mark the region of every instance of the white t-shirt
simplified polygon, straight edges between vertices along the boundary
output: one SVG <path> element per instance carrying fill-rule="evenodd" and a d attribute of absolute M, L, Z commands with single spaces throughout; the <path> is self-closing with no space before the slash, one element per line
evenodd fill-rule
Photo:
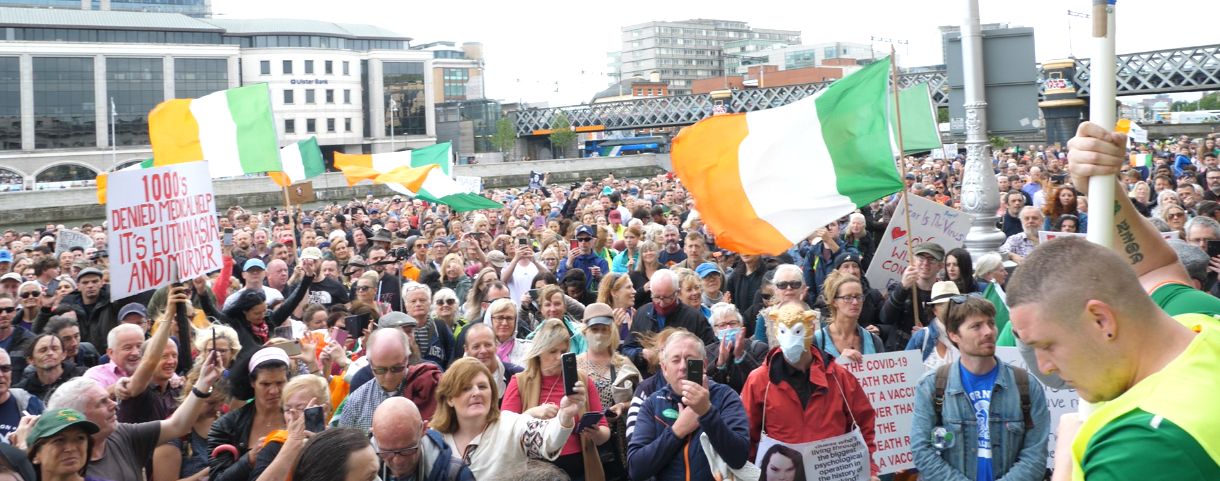
<path fill-rule="evenodd" d="M 531 288 L 533 280 L 539 272 L 538 268 L 532 262 L 528 260 L 524 262 L 519 261 L 513 272 L 513 276 L 507 284 L 510 294 L 511 299 L 519 305 L 521 296 Z M 508 269 L 511 265 L 506 265 L 504 269 Z"/>
<path fill-rule="evenodd" d="M 269 305 L 273 303 L 284 299 L 283 293 L 273 288 L 264 285 L 262 288 L 266 299 L 265 303 Z M 240 295 L 240 293 L 246 288 L 243 288 L 226 297 L 222 310 L 230 307 Z"/>

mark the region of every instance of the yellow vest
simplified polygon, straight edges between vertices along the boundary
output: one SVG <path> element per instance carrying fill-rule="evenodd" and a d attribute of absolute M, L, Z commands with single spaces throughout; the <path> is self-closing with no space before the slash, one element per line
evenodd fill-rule
<path fill-rule="evenodd" d="M 1199 404 L 1199 400 L 1220 400 L 1220 377 L 1215 376 L 1220 370 L 1220 329 L 1216 326 L 1214 317 L 1201 314 L 1183 314 L 1174 317 L 1177 321 L 1199 332 L 1183 353 L 1158 372 L 1146 378 L 1115 399 L 1098 405 L 1097 409 L 1085 420 L 1072 443 L 1073 480 L 1085 481 L 1081 463 L 1092 437 L 1106 425 L 1133 410 L 1139 409 L 1171 421 L 1195 439 L 1212 459 L 1220 465 L 1220 418 L 1211 410 Z"/>

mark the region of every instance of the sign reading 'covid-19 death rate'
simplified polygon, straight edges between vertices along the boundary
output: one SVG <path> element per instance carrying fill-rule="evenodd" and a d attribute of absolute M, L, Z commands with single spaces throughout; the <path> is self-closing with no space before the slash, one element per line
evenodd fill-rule
<path fill-rule="evenodd" d="M 110 173 L 108 181 L 107 221 L 109 229 L 108 246 L 111 261 L 110 272 L 111 297 L 118 299 L 161 287 L 169 283 L 191 278 L 219 269 L 222 262 L 211 177 L 206 162 L 192 162 L 167 166 Z M 172 278 L 176 268 L 178 278 Z"/>

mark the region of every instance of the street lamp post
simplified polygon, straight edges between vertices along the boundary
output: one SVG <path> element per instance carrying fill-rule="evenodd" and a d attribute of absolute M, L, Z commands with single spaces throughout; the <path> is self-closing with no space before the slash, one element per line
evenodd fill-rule
<path fill-rule="evenodd" d="M 397 103 L 392 96 L 389 100 L 390 122 L 391 152 L 395 152 L 395 121 L 396 113 L 398 109 Z"/>
<path fill-rule="evenodd" d="M 984 82 L 983 49 L 978 0 L 965 0 L 967 13 L 961 31 L 961 43 L 963 62 L 967 157 L 962 180 L 962 207 L 972 218 L 971 227 L 965 238 L 965 246 L 975 260 L 985 254 L 996 251 L 1007 238 L 997 227 L 999 202 L 998 184 L 991 162 L 990 146 L 987 136 L 986 109 Z"/>

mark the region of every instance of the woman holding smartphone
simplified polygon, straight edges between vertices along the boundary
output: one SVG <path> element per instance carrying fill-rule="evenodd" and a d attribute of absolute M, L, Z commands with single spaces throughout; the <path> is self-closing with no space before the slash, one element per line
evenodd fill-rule
<path fill-rule="evenodd" d="M 257 480 L 261 479 L 276 480 L 286 478 L 286 474 L 270 468 L 272 463 L 281 452 L 290 457 L 295 457 L 291 451 L 300 449 L 304 444 L 289 442 L 293 438 L 298 416 L 303 419 L 299 422 L 304 431 L 294 434 L 302 440 L 323 431 L 330 416 L 329 391 L 325 379 L 315 375 L 303 375 L 295 377 L 284 386 L 281 397 L 286 429 L 273 431 L 262 440 L 262 448 L 258 453 L 254 468 L 249 478 Z"/>

